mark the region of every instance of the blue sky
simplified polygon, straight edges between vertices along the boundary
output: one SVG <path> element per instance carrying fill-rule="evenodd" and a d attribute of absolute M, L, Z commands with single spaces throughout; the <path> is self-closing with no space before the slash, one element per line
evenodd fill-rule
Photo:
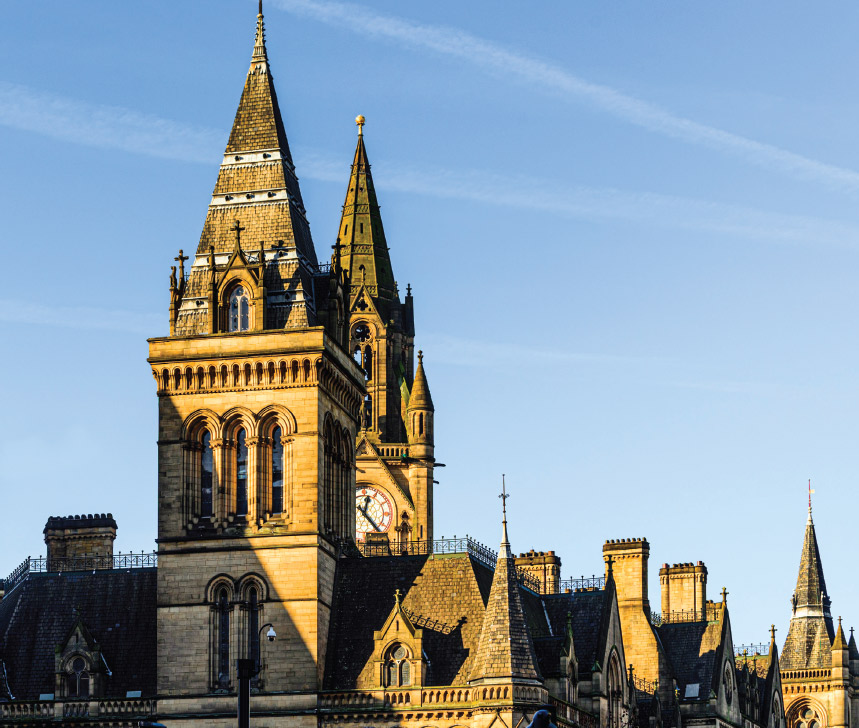
<path fill-rule="evenodd" d="M 336 231 L 355 139 L 354 117 L 361 112 L 396 276 L 415 290 L 418 336 L 437 409 L 438 480 L 435 511 L 437 537 L 470 534 L 494 547 L 499 537 L 499 477 L 507 473 L 513 550 L 554 549 L 562 556 L 564 577 L 600 572 L 603 540 L 644 535 L 651 541 L 651 599 L 657 609 L 660 563 L 705 560 L 713 599 L 727 585 L 736 642 L 765 642 L 771 621 L 784 639 L 805 520 L 805 481 L 814 480 L 816 523 L 834 612 L 859 627 L 852 553 L 844 547 L 855 524 L 857 375 L 856 282 L 859 256 L 856 3 L 700 3 L 324 2 L 320 0 L 266 0 L 269 55 L 318 253 L 327 258 Z M 0 238 L 8 276 L 0 296 L 2 417 L 0 478 L 6 514 L 0 573 L 44 549 L 41 532 L 48 515 L 111 511 L 119 522 L 118 550 L 150 550 L 156 533 L 156 401 L 145 338 L 167 333 L 168 269 L 178 249 L 195 249 L 250 58 L 256 2 L 40 2 L 4 6 L 4 43 L 0 45 Z"/>

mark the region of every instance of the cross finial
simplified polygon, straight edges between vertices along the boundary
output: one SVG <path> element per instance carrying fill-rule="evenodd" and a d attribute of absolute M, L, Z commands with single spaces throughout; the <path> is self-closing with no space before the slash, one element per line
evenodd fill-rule
<path fill-rule="evenodd" d="M 811 488 L 811 479 L 808 480 L 808 510 L 810 515 L 812 511 L 812 501 L 811 497 L 815 490 Z"/>
<path fill-rule="evenodd" d="M 412 295 L 411 290 L 411 286 L 409 282 L 407 285 L 407 296 L 411 296 Z"/>
<path fill-rule="evenodd" d="M 722 605 L 726 604 L 728 592 L 726 588 L 727 587 L 723 587 L 721 592 L 722 598 Z"/>
<path fill-rule="evenodd" d="M 401 591 L 398 587 L 394 592 L 396 606 L 399 606 L 401 602 Z"/>
<path fill-rule="evenodd" d="M 181 250 L 180 248 L 178 256 L 173 259 L 179 263 L 179 272 L 180 280 L 184 280 L 184 262 L 190 258 L 188 256 L 184 256 L 182 248 Z"/>
<path fill-rule="evenodd" d="M 502 501 L 502 509 L 503 517 L 502 521 L 503 529 L 502 548 L 508 557 L 511 555 L 507 529 L 506 506 L 506 500 L 511 496 L 506 490 L 506 476 L 502 473 L 502 492 L 498 496 Z"/>
<path fill-rule="evenodd" d="M 776 628 L 774 624 L 772 624 L 770 629 L 771 641 L 771 642 L 775 643 L 775 638 Z"/>
<path fill-rule="evenodd" d="M 239 220 L 237 219 L 234 226 L 230 229 L 235 232 L 236 238 L 236 248 L 240 249 L 241 245 L 240 244 L 241 233 L 247 228 L 242 227 Z"/>

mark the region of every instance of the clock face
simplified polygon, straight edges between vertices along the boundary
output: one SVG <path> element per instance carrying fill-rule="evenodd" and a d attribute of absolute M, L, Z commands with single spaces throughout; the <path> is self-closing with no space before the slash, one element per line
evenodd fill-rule
<path fill-rule="evenodd" d="M 358 485 L 356 489 L 356 536 L 358 541 L 364 541 L 366 532 L 387 532 L 393 521 L 393 506 L 390 499 L 383 491 L 368 485 Z"/>

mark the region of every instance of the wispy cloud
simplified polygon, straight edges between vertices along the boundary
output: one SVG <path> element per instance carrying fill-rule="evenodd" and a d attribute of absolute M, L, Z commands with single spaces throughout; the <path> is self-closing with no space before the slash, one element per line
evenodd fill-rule
<path fill-rule="evenodd" d="M 409 48 L 422 49 L 461 60 L 496 75 L 517 80 L 567 98 L 584 101 L 616 117 L 659 134 L 730 153 L 752 164 L 824 184 L 832 188 L 854 192 L 859 190 L 859 172 L 823 162 L 705 124 L 697 122 L 608 86 L 590 82 L 553 63 L 510 50 L 498 44 L 456 28 L 422 24 L 403 18 L 378 13 L 360 5 L 322 0 L 272 0 L 273 5 L 287 11 L 367 36 L 390 40 Z"/>
<path fill-rule="evenodd" d="M 23 303 L 19 300 L 0 300 L 0 322 L 76 329 L 107 330 L 152 336 L 161 332 L 166 334 L 167 322 L 164 316 L 120 310 L 89 307 L 65 307 Z"/>
<path fill-rule="evenodd" d="M 609 188 L 565 187 L 557 181 L 474 170 L 449 170 L 424 166 L 420 168 L 377 162 L 376 184 L 379 189 L 557 214 L 578 219 L 629 221 L 664 228 L 704 231 L 775 242 L 855 247 L 859 242 L 859 228 L 829 220 L 765 212 L 751 208 L 682 197 L 625 191 Z M 0 83 L 0 124 L 72 143 L 194 163 L 215 164 L 219 162 L 225 132 L 163 118 L 122 107 L 92 104 L 12 84 Z M 329 153 L 295 147 L 299 173 L 306 178 L 345 185 L 348 164 Z"/>
<path fill-rule="evenodd" d="M 92 104 L 36 90 L 22 85 L 0 82 L 0 125 L 35 133 L 63 141 L 106 149 L 115 149 L 144 155 L 190 162 L 211 163 L 218 158 L 218 154 L 224 143 L 223 132 L 170 120 L 122 107 Z"/>

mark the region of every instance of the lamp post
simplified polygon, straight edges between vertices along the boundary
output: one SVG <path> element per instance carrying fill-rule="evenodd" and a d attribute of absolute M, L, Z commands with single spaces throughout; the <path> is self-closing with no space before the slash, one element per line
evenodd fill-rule
<path fill-rule="evenodd" d="M 237 706 L 238 728 L 249 728 L 250 702 L 250 682 L 260 671 L 260 662 L 252 659 L 237 659 L 237 676 L 239 681 Z M 267 622 L 259 629 L 257 641 L 261 641 L 261 636 L 264 629 L 269 628 L 266 635 L 269 642 L 274 642 L 277 636 L 272 624 Z"/>

